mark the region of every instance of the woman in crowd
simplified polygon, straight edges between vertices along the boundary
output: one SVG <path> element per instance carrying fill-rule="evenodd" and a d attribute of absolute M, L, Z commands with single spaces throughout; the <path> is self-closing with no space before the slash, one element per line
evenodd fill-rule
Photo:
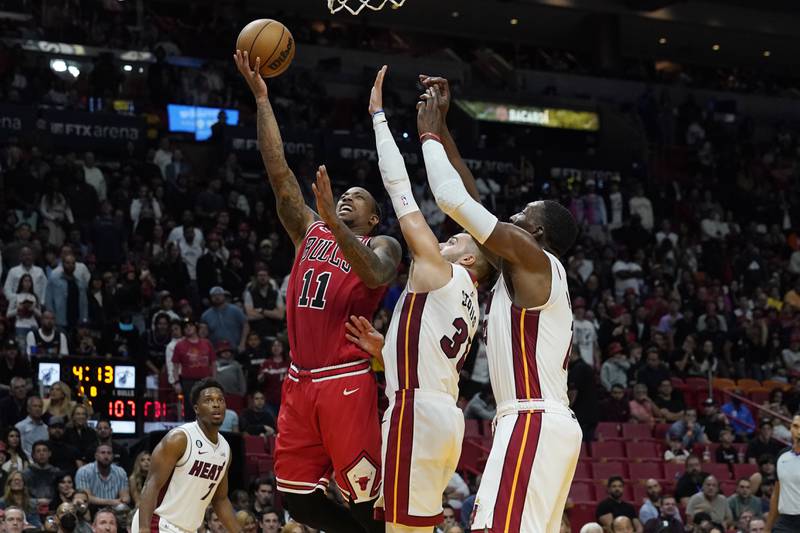
<path fill-rule="evenodd" d="M 55 478 L 54 497 L 48 506 L 51 511 L 56 509 L 63 503 L 71 503 L 75 492 L 74 480 L 71 474 L 64 474 Z"/>
<path fill-rule="evenodd" d="M 30 331 L 38 328 L 38 320 L 41 315 L 41 306 L 34 292 L 33 283 L 32 278 L 30 274 L 24 273 L 21 277 L 18 283 L 16 293 L 11 295 L 8 304 L 7 313 L 7 317 L 15 320 L 15 333 L 18 345 L 24 347 L 27 334 Z"/>
<path fill-rule="evenodd" d="M 50 386 L 49 397 L 44 400 L 43 405 L 44 414 L 43 417 L 47 420 L 53 416 L 57 416 L 69 419 L 77 403 L 71 399 L 72 392 L 69 386 L 65 383 L 61 381 L 57 381 Z"/>
<path fill-rule="evenodd" d="M 88 408 L 82 404 L 76 404 L 73 409 L 70 418 L 70 422 L 64 436 L 65 440 L 82 451 L 92 449 L 97 442 L 97 438 L 95 430 L 87 425 L 89 414 Z"/>
<path fill-rule="evenodd" d="M 8 456 L 8 460 L 2 465 L 2 470 L 7 473 L 14 471 L 22 471 L 27 468 L 29 461 L 27 456 L 21 447 L 21 434 L 17 428 L 11 426 L 3 440 L 6 444 L 6 452 Z"/>
<path fill-rule="evenodd" d="M 11 506 L 19 507 L 25 511 L 26 521 L 30 524 L 36 527 L 41 527 L 41 522 L 37 510 L 36 500 L 31 498 L 23 477 L 22 472 L 16 471 L 10 473 L 6 482 L 3 498 L 0 501 L 0 507 L 5 508 Z"/>
<path fill-rule="evenodd" d="M 254 515 L 250 511 L 246 510 L 241 510 L 236 513 L 236 519 L 242 529 L 243 533 L 256 533 L 257 529 L 257 523 Z"/>
<path fill-rule="evenodd" d="M 267 407 L 277 419 L 280 404 L 281 390 L 283 381 L 288 373 L 289 363 L 285 356 L 285 347 L 282 341 L 276 339 L 272 342 L 270 357 L 263 362 L 258 375 L 258 382 L 260 383 L 266 399 Z"/>
<path fill-rule="evenodd" d="M 49 230 L 49 243 L 57 246 L 61 246 L 65 240 L 66 234 L 64 230 L 66 223 L 74 224 L 74 220 L 71 208 L 64 195 L 59 192 L 59 181 L 54 178 L 50 180 L 48 190 L 42 196 L 40 204 L 40 212 L 44 218 L 44 224 Z"/>
<path fill-rule="evenodd" d="M 150 468 L 151 460 L 151 454 L 145 451 L 141 451 L 136 457 L 132 473 L 129 480 L 130 495 L 134 506 L 138 506 L 142 489 Z"/>

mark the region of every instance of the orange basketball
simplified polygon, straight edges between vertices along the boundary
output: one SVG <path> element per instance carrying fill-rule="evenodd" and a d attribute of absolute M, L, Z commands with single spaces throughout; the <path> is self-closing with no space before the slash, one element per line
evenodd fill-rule
<path fill-rule="evenodd" d="M 255 68 L 256 57 L 261 57 L 260 74 L 267 78 L 275 77 L 283 73 L 290 66 L 295 54 L 295 42 L 288 28 L 278 21 L 270 19 L 259 19 L 251 22 L 244 27 L 237 38 L 236 49 L 248 52 L 249 56 L 250 67 Z"/>

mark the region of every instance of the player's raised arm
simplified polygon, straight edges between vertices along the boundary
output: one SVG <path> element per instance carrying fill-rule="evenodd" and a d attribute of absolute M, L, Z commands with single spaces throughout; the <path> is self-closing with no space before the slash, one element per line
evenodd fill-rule
<path fill-rule="evenodd" d="M 441 124 L 440 94 L 437 86 L 433 84 L 427 91 L 423 101 L 418 104 L 418 130 L 423 143 L 422 148 L 428 177 L 428 181 L 438 206 L 449 216 L 464 228 L 481 244 L 492 253 L 504 259 L 512 265 L 531 271 L 549 271 L 550 265 L 549 260 L 535 238 L 535 229 L 529 232 L 513 224 L 501 222 L 490 212 L 469 194 L 459 174 L 450 162 L 437 132 Z"/>
<path fill-rule="evenodd" d="M 151 456 L 151 466 L 142 490 L 139 503 L 139 533 L 151 533 L 150 525 L 157 503 L 157 499 L 161 489 L 170 477 L 174 470 L 177 463 L 185 451 L 187 443 L 186 434 L 181 430 L 172 430 L 156 447 Z"/>
<path fill-rule="evenodd" d="M 309 225 L 316 219 L 316 215 L 306 204 L 296 178 L 286 161 L 280 131 L 273 110 L 269 101 L 266 83 L 259 73 L 260 58 L 256 58 L 255 70 L 250 68 L 248 52 L 237 50 L 234 59 L 238 69 L 250 88 L 255 98 L 257 106 L 257 132 L 259 149 L 276 199 L 278 215 L 284 227 L 289 234 L 296 247 L 300 244 Z"/>
<path fill-rule="evenodd" d="M 405 240 L 411 252 L 414 261 L 411 271 L 411 285 L 415 291 L 426 292 L 437 289 L 445 285 L 452 276 L 452 267 L 441 255 L 438 241 L 418 207 L 413 196 L 413 192 L 406 167 L 402 156 L 391 133 L 382 104 L 382 86 L 387 67 L 383 66 L 377 74 L 370 98 L 369 111 L 373 122 L 381 176 L 385 188 L 390 197 Z"/>
<path fill-rule="evenodd" d="M 402 249 L 396 239 L 383 235 L 372 238 L 367 245 L 338 217 L 334 203 L 330 180 L 325 165 L 319 167 L 316 175 L 317 179 L 312 188 L 316 198 L 317 208 L 319 215 L 331 231 L 341 251 L 357 275 L 368 288 L 375 288 L 387 284 L 393 280 L 402 254 Z"/>

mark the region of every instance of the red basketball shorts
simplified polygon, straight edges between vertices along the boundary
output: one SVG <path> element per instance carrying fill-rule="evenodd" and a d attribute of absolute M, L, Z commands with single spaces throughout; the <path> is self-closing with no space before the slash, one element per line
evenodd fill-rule
<path fill-rule="evenodd" d="M 278 489 L 284 492 L 307 494 L 326 487 L 334 471 L 337 485 L 345 497 L 357 503 L 373 500 L 378 496 L 381 484 L 381 437 L 377 404 L 377 385 L 368 360 L 364 360 L 311 370 L 302 370 L 292 364 L 283 386 L 275 454 L 275 467 Z"/>

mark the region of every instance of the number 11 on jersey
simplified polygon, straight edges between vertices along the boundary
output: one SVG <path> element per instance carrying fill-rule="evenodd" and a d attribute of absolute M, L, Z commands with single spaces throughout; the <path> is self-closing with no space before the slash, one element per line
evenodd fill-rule
<path fill-rule="evenodd" d="M 312 280 L 314 273 L 314 269 L 308 269 L 303 275 L 303 284 L 300 296 L 298 302 L 298 307 L 309 307 L 315 309 L 324 309 L 326 302 L 326 293 L 331 275 L 331 272 L 323 272 L 316 276 L 316 289 L 313 297 L 309 302 L 309 293 Z"/>

